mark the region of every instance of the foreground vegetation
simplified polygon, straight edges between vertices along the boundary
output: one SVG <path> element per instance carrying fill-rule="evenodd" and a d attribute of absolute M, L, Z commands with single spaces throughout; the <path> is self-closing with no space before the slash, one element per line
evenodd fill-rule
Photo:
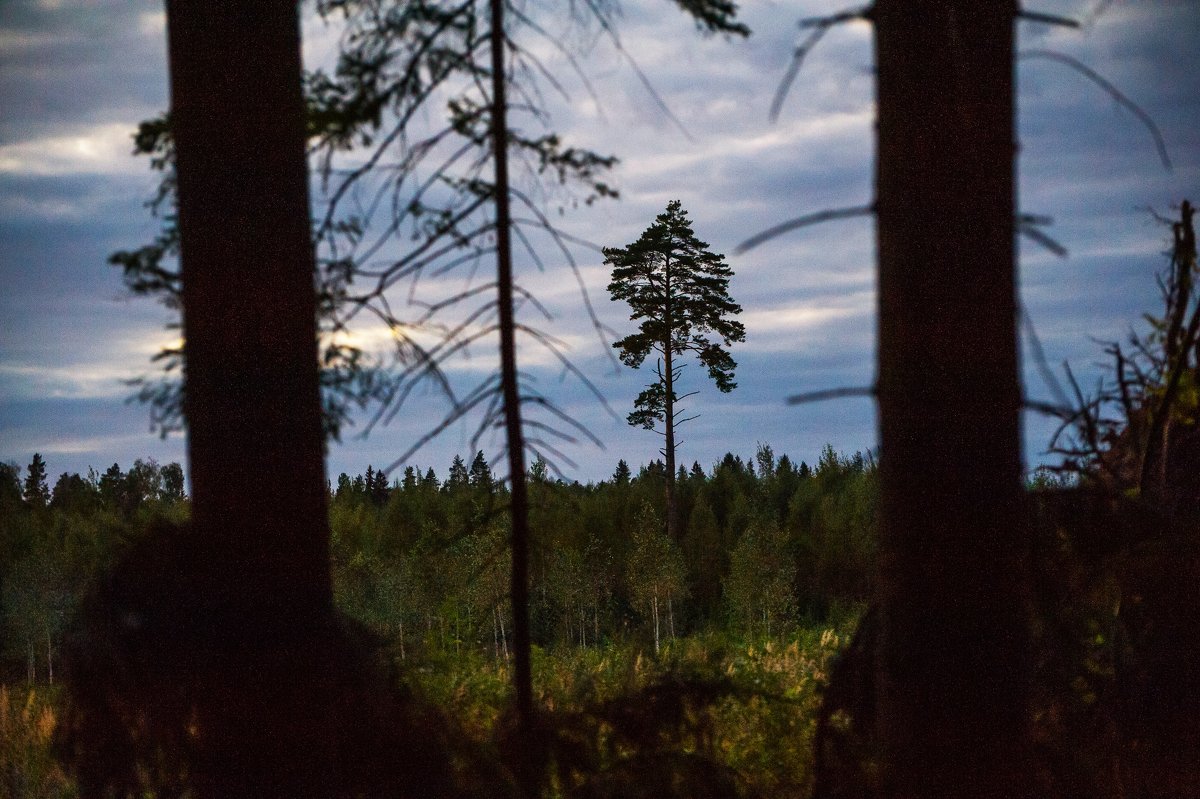
<path fill-rule="evenodd" d="M 788 636 L 742 641 L 717 632 L 693 635 L 665 644 L 658 656 L 629 641 L 579 649 L 535 650 L 534 673 L 545 728 L 553 731 L 549 795 L 657 796 L 690 791 L 680 784 L 661 791 L 660 780 L 706 780 L 705 791 L 718 795 L 807 796 L 811 788 L 813 747 L 818 705 L 836 655 L 846 641 L 857 617 L 845 614 L 830 626 L 798 627 Z M 440 650 L 431 640 L 427 657 L 396 660 L 396 678 L 414 703 L 436 710 L 431 734 L 446 742 L 464 788 L 490 785 L 487 793 L 504 796 L 511 769 L 504 743 L 511 730 L 511 679 L 509 663 L 475 651 Z M 52 756 L 60 696 L 51 685 L 0 685 L 0 797 L 76 797 L 78 789 Z"/>
<path fill-rule="evenodd" d="M 602 782 L 611 796 L 689 791 L 686 785 L 661 786 L 661 779 L 701 780 L 729 795 L 804 795 L 810 785 L 816 711 L 835 653 L 845 644 L 869 591 L 873 546 L 873 463 L 862 456 L 842 457 L 827 449 L 815 469 L 760 446 L 753 460 L 727 455 L 707 472 L 697 464 L 676 476 L 683 529 L 678 541 L 664 535 L 664 467 L 655 462 L 634 473 L 622 461 L 611 479 L 587 486 L 553 479 L 541 462 L 531 469 L 535 536 L 533 557 L 534 683 L 547 730 L 552 793 L 589 796 Z M 511 732 L 511 616 L 507 596 L 507 496 L 480 455 L 469 465 L 457 457 L 444 476 L 410 467 L 392 482 L 371 467 L 359 476 L 340 475 L 329 487 L 335 600 L 344 617 L 370 639 L 406 701 L 429 710 L 423 720 L 456 761 L 454 772 L 501 789 L 513 769 L 504 740 Z M 139 461 L 126 472 L 115 464 L 102 474 L 62 475 L 50 489 L 38 457 L 26 469 L 6 465 L 0 478 L 4 639 L 3 666 L 5 743 L 0 764 L 5 796 L 72 796 L 74 788 L 50 754 L 63 720 L 57 687 L 72 628 L 91 590 L 157 528 L 186 521 L 190 514 L 178 466 Z"/>

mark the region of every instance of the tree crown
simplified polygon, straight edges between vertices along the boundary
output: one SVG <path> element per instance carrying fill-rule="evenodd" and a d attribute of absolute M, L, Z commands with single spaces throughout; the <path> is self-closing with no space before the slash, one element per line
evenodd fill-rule
<path fill-rule="evenodd" d="M 675 199 L 633 243 L 623 248 L 604 248 L 605 262 L 614 268 L 608 290 L 613 301 L 625 300 L 631 308 L 631 320 L 639 321 L 638 331 L 613 343 L 622 362 L 637 369 L 653 350 L 666 359 L 670 382 L 660 363 L 658 381 L 648 386 L 635 401 L 635 412 L 628 417 L 631 424 L 652 428 L 676 399 L 673 384 L 677 369 L 672 363 L 673 356 L 694 352 L 722 393 L 737 387 L 733 379 L 736 364 L 725 347 L 745 339 L 744 326 L 730 317 L 742 312 L 727 292 L 732 271 L 722 256 L 708 249 L 708 244 L 698 239 L 680 202 Z"/>
<path fill-rule="evenodd" d="M 697 238 L 679 200 L 673 200 L 635 242 L 623 248 L 604 248 L 605 263 L 613 266 L 612 280 L 608 287 L 612 300 L 623 300 L 631 306 L 631 319 L 640 321 L 638 332 L 613 343 L 624 363 L 639 367 L 652 350 L 665 354 L 669 346 L 673 355 L 695 351 L 720 390 L 727 393 L 736 386 L 732 378 L 736 364 L 720 344 L 710 339 L 709 334 L 715 334 L 725 346 L 745 340 L 743 324 L 727 317 L 741 313 L 741 307 L 729 297 L 728 286 L 732 271 L 722 255 L 709 251 L 707 243 Z"/>

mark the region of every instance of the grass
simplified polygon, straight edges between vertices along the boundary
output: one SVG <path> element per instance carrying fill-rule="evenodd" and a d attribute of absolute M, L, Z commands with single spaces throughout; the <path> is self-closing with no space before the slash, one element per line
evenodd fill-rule
<path fill-rule="evenodd" d="M 834 627 L 801 628 L 781 639 L 735 640 L 722 633 L 710 632 L 668 641 L 659 655 L 629 641 L 591 648 L 534 649 L 534 682 L 547 736 L 548 796 L 693 794 L 696 780 L 704 780 L 707 795 L 806 797 L 811 789 L 812 741 L 821 694 L 834 658 L 847 640 L 855 620 L 849 618 Z M 477 777 L 486 781 L 489 768 L 505 769 L 505 748 L 512 731 L 510 663 L 485 653 L 463 649 L 398 662 L 398 677 L 417 697 L 441 709 L 475 765 Z M 0 686 L 0 799 L 23 797 L 69 798 L 77 795 L 72 782 L 51 756 L 59 693 L 48 688 Z"/>
<path fill-rule="evenodd" d="M 76 796 L 74 786 L 51 755 L 51 744 L 56 725 L 56 692 L 45 688 L 13 688 L 0 684 L 0 799 L 63 799 Z"/>
<path fill-rule="evenodd" d="M 637 764 L 647 748 L 662 755 L 681 754 L 723 775 L 740 795 L 807 796 L 811 790 L 812 748 L 818 705 L 834 658 L 852 633 L 853 618 L 835 627 L 802 628 L 783 638 L 737 641 L 719 633 L 698 634 L 668 642 L 656 658 L 649 650 L 629 644 L 551 651 L 533 650 L 535 697 L 549 725 L 591 755 L 566 769 L 575 775 L 551 793 L 567 795 L 596 775 L 589 771 L 635 779 Z M 445 710 L 477 746 L 485 747 L 503 735 L 510 708 L 510 670 L 507 662 L 479 654 L 431 659 L 402 669 L 405 681 L 423 698 Z"/>

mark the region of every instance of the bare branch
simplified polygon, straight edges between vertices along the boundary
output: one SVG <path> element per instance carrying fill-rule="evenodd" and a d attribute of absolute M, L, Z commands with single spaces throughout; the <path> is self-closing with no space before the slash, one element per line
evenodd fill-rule
<path fill-rule="evenodd" d="M 522 192 L 513 189 L 513 194 L 535 217 L 535 224 L 550 235 L 564 257 L 576 280 L 580 294 L 590 320 L 600 342 L 613 365 L 617 366 L 616 357 L 608 347 L 608 342 L 605 338 L 605 334 L 612 336 L 616 333 L 603 324 L 595 310 L 577 262 L 566 244 L 567 240 L 581 244 L 602 252 L 602 248 L 590 242 L 570 236 L 558 230 L 538 207 Z"/>
<path fill-rule="evenodd" d="M 769 120 L 772 124 L 777 121 L 783 103 L 807 55 L 831 28 L 848 21 L 865 18 L 867 7 L 859 7 L 824 17 L 803 19 L 799 24 L 800 29 L 811 29 L 810 33 L 796 48 L 787 70 L 775 92 L 769 112 Z"/>
<path fill-rule="evenodd" d="M 1080 23 L 1074 19 L 1022 9 L 1018 13 L 1018 17 L 1031 22 L 1066 27 L 1077 29 L 1081 27 Z"/>
<path fill-rule="evenodd" d="M 409 458 L 418 451 L 427 443 L 435 438 L 468 413 L 481 402 L 488 397 L 488 393 L 476 397 L 472 400 L 457 407 L 445 416 L 439 423 L 422 435 L 405 451 L 385 468 L 385 472 L 390 472 L 402 464 Z M 493 392 L 499 390 L 494 387 Z"/>
<path fill-rule="evenodd" d="M 1026 398 L 1022 403 L 1024 407 L 1051 417 L 1070 420 L 1075 416 L 1076 412 L 1070 408 L 1062 405 L 1058 405 Z"/>
<path fill-rule="evenodd" d="M 1090 12 L 1086 16 L 1084 22 L 1084 27 L 1091 27 L 1107 10 L 1111 5 L 1114 0 L 1099 0 Z"/>
<path fill-rule="evenodd" d="M 1048 363 L 1035 326 L 1026 306 L 1022 303 L 1020 309 L 1020 315 L 1034 361 L 1046 386 L 1051 392 L 1060 406 L 1067 407 L 1070 403 L 1062 387 Z"/>
<path fill-rule="evenodd" d="M 625 49 L 615 28 L 599 8 L 595 0 L 584 0 L 617 52 L 627 61 L 636 76 L 655 104 L 660 110 L 678 129 L 689 142 L 696 141 L 687 129 L 671 110 L 650 81 L 631 54 Z"/>
<path fill-rule="evenodd" d="M 551 401 L 539 395 L 523 397 L 522 402 L 536 404 L 557 417 L 562 421 L 575 429 L 600 449 L 605 449 L 603 442 L 584 425 L 559 408 Z"/>
<path fill-rule="evenodd" d="M 517 328 L 538 340 L 559 360 L 565 371 L 569 372 L 577 378 L 601 404 L 604 409 L 615 419 L 619 419 L 619 417 L 609 404 L 607 400 L 591 380 L 558 349 L 552 339 L 541 332 L 523 325 L 518 325 Z"/>
<path fill-rule="evenodd" d="M 867 205 L 835 209 L 829 209 L 796 218 L 787 222 L 782 223 L 753 236 L 739 244 L 733 251 L 735 255 L 741 255 L 778 236 L 796 229 L 833 220 L 863 216 L 873 214 L 875 210 L 874 205 Z"/>
<path fill-rule="evenodd" d="M 1172 165 L 1168 156 L 1164 138 L 1152 118 L 1142 109 L 1125 95 L 1110 82 L 1075 58 L 1055 51 L 1036 49 L 1017 53 L 1018 58 L 1051 60 L 1068 66 L 1093 82 L 1110 95 L 1120 105 L 1126 108 L 1138 118 L 1149 131 L 1153 137 L 1158 154 L 1164 167 L 1168 172 L 1172 171 Z"/>
<path fill-rule="evenodd" d="M 790 405 L 796 405 L 852 397 L 875 397 L 878 389 L 874 386 L 868 387 L 845 387 L 815 391 L 789 396 L 785 401 Z"/>
<path fill-rule="evenodd" d="M 1031 224 L 1018 224 L 1018 232 L 1028 238 L 1040 245 L 1055 255 L 1061 258 L 1067 258 L 1069 254 L 1068 250 L 1061 244 L 1051 237 L 1039 230 Z"/>

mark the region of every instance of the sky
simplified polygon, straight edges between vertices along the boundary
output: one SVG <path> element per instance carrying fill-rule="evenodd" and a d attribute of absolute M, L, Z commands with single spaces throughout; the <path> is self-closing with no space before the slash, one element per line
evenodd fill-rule
<path fill-rule="evenodd" d="M 617 23 L 621 51 L 594 29 L 571 28 L 550 11 L 561 3 L 531 1 L 528 5 L 576 54 L 590 90 L 555 49 L 531 40 L 567 91 L 545 93 L 553 127 L 567 141 L 621 158 L 612 178 L 622 198 L 567 212 L 558 222 L 574 236 L 609 247 L 632 243 L 673 198 L 681 200 L 697 232 L 735 270 L 729 292 L 742 306 L 747 339 L 733 347 L 738 387 L 723 395 L 693 366 L 684 375 L 693 420 L 681 429 L 678 460 L 710 468 L 727 450 L 749 459 L 759 443 L 813 464 L 826 444 L 845 454 L 876 447 L 875 409 L 867 397 L 789 407 L 788 395 L 841 387 L 868 387 L 874 378 L 875 314 L 874 228 L 870 218 L 837 221 L 787 234 L 743 255 L 732 255 L 738 242 L 803 213 L 871 203 L 874 121 L 871 28 L 863 21 L 837 26 L 810 53 L 774 124 L 767 112 L 799 37 L 798 20 L 838 9 L 820 2 L 745 1 L 740 16 L 754 32 L 748 40 L 704 36 L 667 0 L 624 0 Z M 157 183 L 145 160 L 131 156 L 133 128 L 168 105 L 162 6 L 139 0 L 2 0 L 0 15 L 0 460 L 24 466 L 40 451 L 51 475 L 130 465 L 137 458 L 184 462 L 183 436 L 162 439 L 150 430 L 148 409 L 130 401 L 129 379 L 156 372 L 150 356 L 175 338 L 170 310 L 128 293 L 107 254 L 149 242 L 158 226 L 143 206 Z M 1102 375 L 1101 341 L 1123 339 L 1160 305 L 1154 278 L 1170 235 L 1149 210 L 1169 216 L 1182 199 L 1200 200 L 1200 85 L 1194 69 L 1194 43 L 1200 39 L 1200 0 L 1043 2 L 1029 9 L 1082 20 L 1080 30 L 1021 22 L 1019 51 L 1052 50 L 1085 63 L 1140 106 L 1159 127 L 1172 168 L 1162 165 L 1151 134 L 1135 115 L 1074 70 L 1043 57 L 1018 60 L 1019 207 L 1022 212 L 1053 217 L 1048 232 L 1070 252 L 1062 259 L 1023 239 L 1020 244 L 1020 295 L 1051 366 L 1068 361 L 1086 389 Z M 536 346 L 525 342 L 518 357 L 540 391 L 585 424 L 601 443 L 566 444 L 558 464 L 567 479 L 600 480 L 623 458 L 635 467 L 657 457 L 662 439 L 623 420 L 649 375 L 614 364 L 610 344 L 592 331 L 572 271 L 550 250 L 543 271 L 519 254 L 518 281 L 537 294 L 553 317 L 537 324 L 569 346 L 569 356 L 603 396 L 608 408 Z M 329 448 L 329 475 L 391 463 L 442 417 L 446 404 L 430 390 L 416 393 L 390 423 L 362 437 L 365 415 Z M 601 321 L 622 337 L 633 330 L 627 309 L 607 298 L 608 271 L 598 253 L 579 248 L 580 274 Z M 455 452 L 469 458 L 473 420 L 452 426 L 407 461 L 443 474 Z M 341 30 L 306 13 L 305 64 L 329 63 Z M 1053 422 L 1027 413 L 1025 459 L 1031 467 L 1043 461 Z M 495 353 L 480 345 L 447 369 L 463 385 L 491 365 Z M 1051 400 L 1023 338 L 1026 396 Z M 479 446 L 496 464 L 503 441 L 489 433 Z M 430 292 L 467 287 L 467 276 L 453 276 Z M 669 115 L 642 84 L 637 69 L 649 80 Z M 380 332 L 362 328 L 360 342 L 379 341 Z"/>

